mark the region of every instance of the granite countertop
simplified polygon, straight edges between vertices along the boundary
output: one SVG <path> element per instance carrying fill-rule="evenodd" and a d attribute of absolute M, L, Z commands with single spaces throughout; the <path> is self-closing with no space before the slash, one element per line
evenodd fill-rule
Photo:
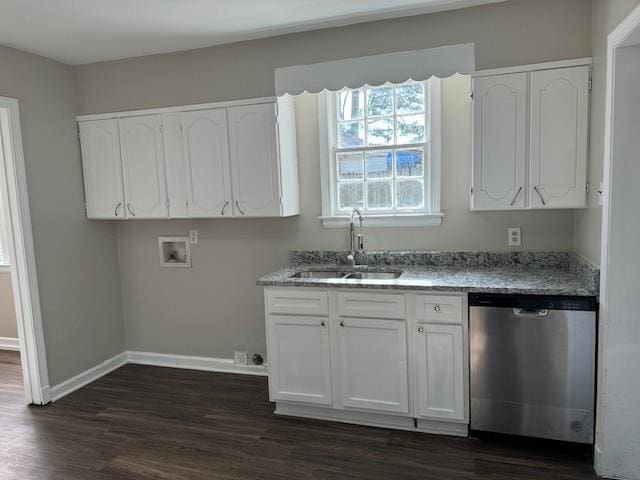
<path fill-rule="evenodd" d="M 350 265 L 344 263 L 335 251 L 329 255 L 304 252 L 293 252 L 292 265 L 260 278 L 256 284 L 264 286 L 345 288 L 416 290 L 490 293 L 597 296 L 599 271 L 590 264 L 582 264 L 583 259 L 572 257 L 576 254 L 561 252 L 554 257 L 549 254 L 530 254 L 526 257 L 512 257 L 483 257 L 478 261 L 477 254 L 466 252 L 461 256 L 458 252 L 444 257 L 442 252 L 414 252 L 374 253 L 369 256 L 367 266 L 355 270 L 374 271 L 402 271 L 398 278 L 385 280 L 325 279 L 291 278 L 297 272 L 308 270 L 328 270 L 353 271 Z M 333 260 L 330 262 L 308 262 L 314 260 Z M 436 260 L 432 255 L 439 255 Z"/>

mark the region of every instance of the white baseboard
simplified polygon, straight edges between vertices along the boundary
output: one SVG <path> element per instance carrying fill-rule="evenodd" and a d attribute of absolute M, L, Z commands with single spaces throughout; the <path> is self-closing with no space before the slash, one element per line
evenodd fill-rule
<path fill-rule="evenodd" d="M 252 375 L 267 376 L 267 371 L 266 365 L 254 366 L 256 365 L 239 365 L 235 364 L 233 359 L 167 354 L 149 352 L 133 351 L 127 351 L 127 355 L 129 363 L 145 365 L 196 370 L 226 373 L 234 373 Z"/>
<path fill-rule="evenodd" d="M 120 367 L 127 363 L 127 352 L 122 352 L 87 370 L 65 381 L 51 387 L 50 391 L 51 401 L 55 401 L 92 382 Z"/>
<path fill-rule="evenodd" d="M 267 372 L 266 365 L 257 366 L 251 365 L 236 365 L 232 359 L 179 355 L 134 351 L 125 351 L 63 382 L 53 386 L 50 390 L 51 401 L 55 401 L 92 382 L 120 367 L 128 363 L 144 365 L 226 373 L 266 376 Z"/>
<path fill-rule="evenodd" d="M 20 341 L 18 338 L 6 337 L 0 337 L 0 350 L 4 350 L 19 351 L 20 349 Z"/>

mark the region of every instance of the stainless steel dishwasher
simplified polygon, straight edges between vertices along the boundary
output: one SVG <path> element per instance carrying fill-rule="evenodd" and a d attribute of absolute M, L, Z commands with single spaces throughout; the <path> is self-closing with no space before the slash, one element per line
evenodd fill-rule
<path fill-rule="evenodd" d="M 581 443 L 593 443 L 594 429 L 596 343 L 596 299 L 590 297 L 530 296 L 480 294 L 470 294 L 470 430 L 497 432 Z"/>

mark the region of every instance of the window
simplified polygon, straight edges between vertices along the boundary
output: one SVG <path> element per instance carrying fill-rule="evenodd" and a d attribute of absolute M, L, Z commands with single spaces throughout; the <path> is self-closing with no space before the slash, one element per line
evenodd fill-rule
<path fill-rule="evenodd" d="M 440 207 L 439 150 L 439 117 L 440 109 L 439 80 L 434 79 L 422 82 L 412 81 L 397 85 L 387 84 L 375 87 L 366 86 L 358 89 L 346 89 L 333 93 L 322 94 L 320 100 L 321 148 L 323 192 L 323 214 L 321 218 L 325 226 L 343 226 L 354 208 L 360 209 L 370 226 L 401 226 L 438 225 L 441 221 Z"/>

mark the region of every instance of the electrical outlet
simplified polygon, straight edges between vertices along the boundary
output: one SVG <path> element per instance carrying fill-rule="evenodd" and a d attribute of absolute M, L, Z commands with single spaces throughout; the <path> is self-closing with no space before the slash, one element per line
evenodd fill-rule
<path fill-rule="evenodd" d="M 198 244 L 198 230 L 189 230 L 189 234 L 190 244 Z"/>
<path fill-rule="evenodd" d="M 234 354 L 234 364 L 237 365 L 247 365 L 248 363 L 248 353 L 245 351 L 235 351 Z"/>
<path fill-rule="evenodd" d="M 509 228 L 508 231 L 508 245 L 511 246 L 520 246 L 521 244 L 521 228 L 517 227 L 515 228 Z"/>

